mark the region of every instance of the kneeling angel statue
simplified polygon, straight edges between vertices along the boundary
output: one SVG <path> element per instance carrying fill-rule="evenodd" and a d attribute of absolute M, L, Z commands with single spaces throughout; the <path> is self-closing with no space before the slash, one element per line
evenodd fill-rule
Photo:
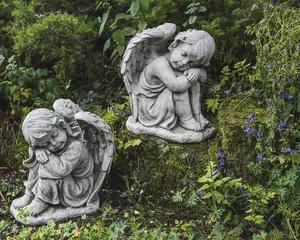
<path fill-rule="evenodd" d="M 100 117 L 89 112 L 82 111 L 78 105 L 67 99 L 57 99 L 53 106 L 55 111 L 43 108 L 35 109 L 28 114 L 22 124 L 22 131 L 25 139 L 29 145 L 29 158 L 22 163 L 29 169 L 29 174 L 28 179 L 25 183 L 25 194 L 12 202 L 11 211 L 17 220 L 25 224 L 34 225 L 44 224 L 49 220 L 59 221 L 89 213 L 94 212 L 99 208 L 99 198 L 98 194 L 106 177 L 110 171 L 114 149 L 114 144 L 111 129 Z"/>

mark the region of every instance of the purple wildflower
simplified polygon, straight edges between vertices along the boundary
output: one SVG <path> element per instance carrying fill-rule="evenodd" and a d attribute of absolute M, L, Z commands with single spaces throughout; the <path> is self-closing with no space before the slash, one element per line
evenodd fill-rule
<path fill-rule="evenodd" d="M 183 184 L 185 185 L 189 185 L 189 182 L 185 180 L 184 180 Z"/>
<path fill-rule="evenodd" d="M 269 178 L 268 180 L 264 182 L 264 186 L 266 187 L 271 184 L 269 183 L 271 182 Z"/>
<path fill-rule="evenodd" d="M 221 170 L 217 167 L 215 171 L 215 174 L 218 174 L 220 171 Z"/>
<path fill-rule="evenodd" d="M 205 195 L 205 192 L 204 191 L 200 191 L 199 194 L 201 198 Z"/>
<path fill-rule="evenodd" d="M 297 67 L 298 65 L 298 63 L 294 63 L 294 66 Z"/>
<path fill-rule="evenodd" d="M 296 45 L 296 50 L 299 50 L 299 45 Z"/>
<path fill-rule="evenodd" d="M 240 191 L 242 195 L 246 195 L 248 193 L 242 188 L 244 187 L 239 187 Z"/>
<path fill-rule="evenodd" d="M 288 122 L 286 121 L 280 121 L 279 125 L 278 125 L 277 129 L 281 129 L 286 127 L 288 124 Z"/>
<path fill-rule="evenodd" d="M 253 127 L 248 127 L 247 125 L 246 130 L 247 136 L 249 136 L 253 134 L 254 132 L 255 134 L 255 128 Z"/>
<path fill-rule="evenodd" d="M 255 112 L 250 112 L 250 113 L 249 117 L 247 121 L 251 122 L 255 121 Z"/>
<path fill-rule="evenodd" d="M 286 147 L 288 148 L 282 149 L 283 154 L 289 154 L 291 152 L 291 148 L 290 147 Z"/>
<path fill-rule="evenodd" d="M 261 138 L 261 134 L 260 131 L 257 131 L 256 134 L 257 138 Z"/>
<path fill-rule="evenodd" d="M 277 82 L 276 85 L 278 87 L 280 87 L 280 82 Z"/>
<path fill-rule="evenodd" d="M 217 153 L 220 158 L 225 158 L 225 152 L 221 151 L 218 151 Z"/>
<path fill-rule="evenodd" d="M 263 158 L 262 154 L 257 154 L 257 157 L 256 157 L 259 163 L 262 163 Z"/>
<path fill-rule="evenodd" d="M 285 95 L 286 98 L 288 99 L 292 99 L 293 97 L 293 95 L 287 92 Z"/>
<path fill-rule="evenodd" d="M 219 164 L 221 168 L 224 168 L 225 166 L 225 160 L 223 158 L 221 159 Z"/>
<path fill-rule="evenodd" d="M 92 95 L 94 92 L 95 91 L 91 90 L 88 92 L 88 95 Z"/>

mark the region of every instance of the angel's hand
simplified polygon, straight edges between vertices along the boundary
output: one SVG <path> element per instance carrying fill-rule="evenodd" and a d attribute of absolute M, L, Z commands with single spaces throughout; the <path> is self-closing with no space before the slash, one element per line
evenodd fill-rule
<path fill-rule="evenodd" d="M 207 74 L 206 74 L 205 70 L 196 68 L 191 68 L 187 70 L 184 73 L 185 76 L 187 76 L 187 80 L 191 83 L 193 83 L 198 80 L 200 80 L 200 82 L 205 82 L 206 78 L 207 78 Z"/>
<path fill-rule="evenodd" d="M 49 157 L 47 157 L 51 154 L 49 150 L 44 148 L 39 148 L 41 149 L 35 149 L 34 154 L 35 152 L 36 160 L 43 164 L 43 163 L 47 163 L 45 162 L 49 161 Z"/>

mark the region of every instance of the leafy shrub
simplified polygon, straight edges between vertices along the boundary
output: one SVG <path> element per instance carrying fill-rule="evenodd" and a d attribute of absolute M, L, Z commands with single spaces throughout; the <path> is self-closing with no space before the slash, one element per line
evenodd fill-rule
<path fill-rule="evenodd" d="M 12 115 L 25 116 L 30 110 L 33 105 L 37 106 L 50 107 L 55 100 L 56 99 L 61 96 L 65 89 L 58 83 L 57 79 L 48 77 L 48 71 L 44 69 L 38 69 L 22 67 L 16 64 L 13 56 L 7 60 L 0 54 L 0 99 L 8 101 L 10 110 Z"/>
<path fill-rule="evenodd" d="M 14 48 L 18 56 L 25 56 L 26 58 L 27 64 L 32 64 L 37 65 L 41 60 L 49 63 L 54 62 L 53 68 L 56 74 L 57 78 L 63 81 L 67 84 L 69 84 L 76 66 L 84 61 L 86 53 L 92 46 L 91 41 L 94 37 L 92 28 L 82 20 L 80 20 L 74 16 L 66 14 L 54 14 L 52 13 L 39 19 L 33 24 L 27 26 L 23 31 L 19 31 L 13 38 L 15 43 Z"/>

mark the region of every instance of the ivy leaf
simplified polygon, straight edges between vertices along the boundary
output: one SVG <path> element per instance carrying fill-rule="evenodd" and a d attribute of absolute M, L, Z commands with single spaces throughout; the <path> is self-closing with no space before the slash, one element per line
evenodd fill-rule
<path fill-rule="evenodd" d="M 133 1 L 130 7 L 130 12 L 133 17 L 135 17 L 139 9 L 139 1 L 135 0 L 136 1 Z"/>

